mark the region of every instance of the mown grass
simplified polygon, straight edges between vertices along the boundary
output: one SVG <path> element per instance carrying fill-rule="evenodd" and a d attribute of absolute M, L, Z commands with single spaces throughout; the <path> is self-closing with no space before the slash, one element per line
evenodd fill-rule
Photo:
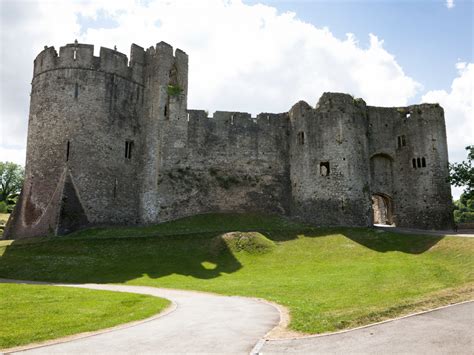
<path fill-rule="evenodd" d="M 143 228 L 121 228 L 95 229 L 79 232 L 66 237 L 45 239 L 41 242 L 5 242 L 0 248 L 0 276 L 21 279 L 70 282 L 122 283 L 207 291 L 225 294 L 261 297 L 288 307 L 292 317 L 290 329 L 308 333 L 319 333 L 357 326 L 419 310 L 472 298 L 474 239 L 399 234 L 366 228 L 346 228 L 318 229 L 274 217 L 251 215 L 203 215 Z M 264 253 L 253 253 L 224 244 L 215 252 L 215 240 L 223 233 L 230 231 L 258 231 L 276 245 Z"/>
<path fill-rule="evenodd" d="M 16 284 L 0 284 L 0 349 L 23 345 L 34 342 L 39 342 L 69 335 L 111 327 L 119 324 L 146 318 L 158 313 L 169 305 L 169 301 L 155 297 L 128 293 L 91 290 L 63 287 Z"/>

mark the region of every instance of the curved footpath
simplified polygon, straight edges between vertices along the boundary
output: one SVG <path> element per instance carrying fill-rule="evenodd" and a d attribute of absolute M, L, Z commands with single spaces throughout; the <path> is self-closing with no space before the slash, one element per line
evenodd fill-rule
<path fill-rule="evenodd" d="M 15 353 L 49 354 L 68 353 L 123 354 L 138 353 L 142 354 L 159 353 L 261 353 L 270 354 L 274 353 L 369 354 L 387 353 L 392 354 L 408 353 L 439 354 L 472 354 L 474 333 L 472 326 L 474 322 L 474 302 L 467 302 L 352 330 L 325 335 L 309 336 L 291 339 L 278 339 L 263 340 L 270 331 L 280 323 L 280 313 L 276 307 L 268 303 L 256 299 L 232 296 L 220 296 L 215 294 L 140 286 L 84 284 L 80 285 L 54 284 L 0 279 L 0 283 L 7 282 L 75 287 L 152 295 L 168 299 L 173 302 L 174 307 L 164 312 L 163 316 L 153 317 L 144 321 L 100 332 L 94 335 L 71 337 L 51 341 L 51 344 L 29 348 Z"/>
<path fill-rule="evenodd" d="M 260 300 L 242 297 L 220 296 L 215 294 L 140 286 L 86 284 L 81 285 L 53 284 L 57 286 L 63 286 L 136 293 L 157 296 L 171 300 L 176 306 L 175 310 L 163 316 L 127 327 L 54 344 L 38 347 L 14 353 L 41 354 L 75 353 L 88 354 L 115 354 L 188 353 L 249 353 L 258 341 L 279 322 L 279 311 L 273 306 Z M 13 281 L 17 283 L 29 283 L 31 282 Z M 0 280 L 0 282 L 9 282 L 9 280 Z"/>

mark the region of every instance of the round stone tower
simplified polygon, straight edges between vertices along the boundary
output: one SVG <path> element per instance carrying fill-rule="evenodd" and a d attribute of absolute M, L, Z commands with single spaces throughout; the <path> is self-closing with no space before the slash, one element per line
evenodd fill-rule
<path fill-rule="evenodd" d="M 143 71 L 145 52 L 141 47 L 132 44 L 131 59 L 129 64 L 127 56 L 112 49 L 100 48 L 100 57 L 94 57 L 94 46 L 75 42 L 60 48 L 59 55 L 53 47 L 46 47 L 35 59 L 31 95 L 27 149 L 26 178 L 19 205 L 13 214 L 6 233 L 11 231 L 23 237 L 38 235 L 62 234 L 89 224 L 106 224 L 124 221 L 136 223 L 138 215 L 135 188 L 136 172 L 139 165 L 138 152 L 140 148 L 139 139 L 141 111 L 144 92 Z"/>

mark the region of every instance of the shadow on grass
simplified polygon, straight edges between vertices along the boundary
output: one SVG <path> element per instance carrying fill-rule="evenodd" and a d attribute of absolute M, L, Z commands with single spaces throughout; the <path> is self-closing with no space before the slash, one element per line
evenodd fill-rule
<path fill-rule="evenodd" d="M 213 222 L 204 224 L 186 220 L 150 227 L 96 229 L 73 234 L 67 237 L 46 238 L 39 242 L 16 241 L 5 247 L 0 259 L 0 277 L 16 279 L 80 283 L 92 282 L 97 283 L 122 283 L 145 276 L 156 279 L 175 274 L 201 279 L 210 279 L 239 271 L 243 266 L 227 246 L 223 246 L 217 254 L 212 252 L 212 242 L 224 232 L 238 230 L 242 231 L 247 230 L 258 231 L 273 241 L 282 242 L 296 239 L 300 235 L 313 238 L 340 234 L 363 246 L 379 252 L 397 251 L 413 254 L 419 254 L 428 250 L 443 237 L 404 235 L 367 228 L 314 228 L 283 220 L 279 222 L 273 219 L 258 221 L 253 220 L 246 224 L 244 219 L 235 224 L 224 217 L 213 216 Z M 214 228 L 218 231 L 209 231 Z"/>
<path fill-rule="evenodd" d="M 314 229 L 308 232 L 307 236 L 322 237 L 330 235 L 339 234 L 369 249 L 382 253 L 396 251 L 409 254 L 420 254 L 426 252 L 438 243 L 444 236 L 423 235 L 405 234 L 396 233 L 374 228 L 323 228 L 321 229 Z"/>

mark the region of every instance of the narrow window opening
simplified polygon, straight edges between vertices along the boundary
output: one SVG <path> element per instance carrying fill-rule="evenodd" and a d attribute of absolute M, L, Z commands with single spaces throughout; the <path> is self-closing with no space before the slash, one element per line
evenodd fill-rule
<path fill-rule="evenodd" d="M 417 167 L 420 168 L 421 166 L 421 159 L 419 158 L 417 158 Z"/>
<path fill-rule="evenodd" d="M 426 160 L 423 156 L 422 159 L 422 167 L 426 167 Z"/>
<path fill-rule="evenodd" d="M 304 132 L 299 132 L 297 136 L 298 144 L 300 145 L 304 145 L 305 143 L 305 137 Z"/>
<path fill-rule="evenodd" d="M 416 168 L 416 160 L 414 157 L 412 160 L 412 164 L 413 168 L 417 169 Z"/>
<path fill-rule="evenodd" d="M 320 165 L 320 175 L 323 176 L 328 176 L 330 173 L 330 166 L 329 162 L 321 162 Z"/>
<path fill-rule="evenodd" d="M 167 117 L 168 115 L 168 107 L 166 104 L 164 107 L 164 116 Z"/>
<path fill-rule="evenodd" d="M 115 199 L 117 196 L 117 191 L 118 181 L 116 178 L 114 181 L 113 196 Z"/>
<path fill-rule="evenodd" d="M 190 117 L 190 115 L 188 111 L 187 116 L 187 120 L 189 123 Z"/>
<path fill-rule="evenodd" d="M 77 58 L 77 51 L 76 47 L 73 51 L 73 59 L 76 60 Z"/>
<path fill-rule="evenodd" d="M 125 143 L 125 158 L 127 159 L 131 159 L 132 157 L 132 155 L 133 141 L 128 141 L 128 139 Z"/>
<path fill-rule="evenodd" d="M 402 143 L 401 142 L 401 136 L 398 136 L 397 139 L 397 147 L 400 148 L 401 148 Z"/>
<path fill-rule="evenodd" d="M 405 135 L 402 135 L 402 139 L 401 137 L 402 141 L 402 146 L 406 146 L 406 139 Z"/>
<path fill-rule="evenodd" d="M 230 122 L 232 126 L 234 123 L 234 115 L 231 115 L 231 117 Z"/>
<path fill-rule="evenodd" d="M 69 159 L 70 151 L 70 141 L 67 141 L 66 148 L 66 161 L 70 160 Z"/>
<path fill-rule="evenodd" d="M 79 88 L 78 83 L 75 83 L 74 96 L 75 99 L 79 98 L 78 97 Z"/>

